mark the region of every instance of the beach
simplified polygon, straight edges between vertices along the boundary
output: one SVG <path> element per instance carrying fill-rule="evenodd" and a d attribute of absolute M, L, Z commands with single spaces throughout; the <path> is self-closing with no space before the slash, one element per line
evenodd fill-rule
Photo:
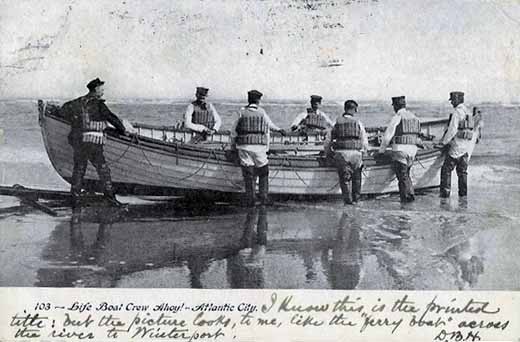
<path fill-rule="evenodd" d="M 345 207 L 340 200 L 305 201 L 288 199 L 265 208 L 243 209 L 229 203 L 217 203 L 200 206 L 174 202 L 158 202 L 143 198 L 119 197 L 122 202 L 130 203 L 126 214 L 102 209 L 91 210 L 79 224 L 71 223 L 71 208 L 56 208 L 59 214 L 56 218 L 22 205 L 15 197 L 0 196 L 0 261 L 4 266 L 0 274 L 0 286 L 91 287 L 244 288 L 294 288 L 400 290 L 448 290 L 469 289 L 492 290 L 520 290 L 520 261 L 513 257 L 520 241 L 518 209 L 520 205 L 520 138 L 514 133 L 520 126 L 518 105 L 488 103 L 480 104 L 485 124 L 482 139 L 471 158 L 468 173 L 469 197 L 458 199 L 455 174 L 452 178 L 453 188 L 451 199 L 440 199 L 437 188 L 419 193 L 414 203 L 402 205 L 396 195 L 383 196 L 364 200 L 354 207 Z M 68 184 L 59 177 L 48 160 L 38 124 L 35 100 L 0 100 L 0 127 L 3 133 L 0 148 L 0 179 L 2 185 L 18 184 L 45 189 L 69 190 Z M 187 101 L 123 99 L 106 101 L 110 108 L 122 118 L 152 124 L 173 125 L 180 120 Z M 390 104 L 380 101 L 361 101 L 359 117 L 367 127 L 385 125 L 392 115 Z M 307 106 L 304 102 L 279 101 L 266 103 L 265 108 L 275 123 L 286 128 L 294 117 Z M 408 106 L 420 117 L 448 117 L 450 104 L 421 102 Z M 213 100 L 223 119 L 223 129 L 230 126 L 240 105 L 240 101 Z M 323 109 L 333 119 L 341 113 L 341 102 L 324 104 Z"/>

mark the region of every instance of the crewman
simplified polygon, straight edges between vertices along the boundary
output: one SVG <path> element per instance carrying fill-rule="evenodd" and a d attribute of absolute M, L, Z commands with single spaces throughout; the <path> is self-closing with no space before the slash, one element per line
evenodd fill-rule
<path fill-rule="evenodd" d="M 474 140 L 476 134 L 479 134 L 475 120 L 476 119 L 464 104 L 464 93 L 459 91 L 452 91 L 449 100 L 455 110 L 451 116 L 446 132 L 440 142 L 441 146 L 449 145 L 448 151 L 441 169 L 441 173 L 440 196 L 445 198 L 450 196 L 451 188 L 451 173 L 455 167 L 458 178 L 458 194 L 462 197 L 467 196 L 467 171 L 469 159 L 475 145 Z"/>
<path fill-rule="evenodd" d="M 338 173 L 340 185 L 342 192 L 344 203 L 349 205 L 358 201 L 361 195 L 361 188 L 363 160 L 363 152 L 368 151 L 368 138 L 364 127 L 360 120 L 353 117 L 357 112 L 358 105 L 356 101 L 352 100 L 347 100 L 344 104 L 344 113 L 336 121 L 330 134 L 330 142 L 329 147 L 333 153 L 333 157 Z"/>
<path fill-rule="evenodd" d="M 308 132 L 314 130 L 322 131 L 333 126 L 334 124 L 328 116 L 323 112 L 319 109 L 322 101 L 322 97 L 318 95 L 311 95 L 310 99 L 310 103 L 311 107 L 306 109 L 306 111 L 299 114 L 294 120 L 291 125 L 291 130 L 294 131 Z"/>
<path fill-rule="evenodd" d="M 109 110 L 102 98 L 104 93 L 104 82 L 97 78 L 87 83 L 88 94 L 71 101 L 64 104 L 61 109 L 71 120 L 71 131 L 68 137 L 69 144 L 73 147 L 73 169 L 71 185 L 72 202 L 73 208 L 78 208 L 83 179 L 87 168 L 88 160 L 96 169 L 103 188 L 104 195 L 114 203 L 118 203 L 115 198 L 111 178 L 110 170 L 106 162 L 103 152 L 103 147 L 106 141 L 106 136 L 104 131 L 110 122 L 120 134 L 125 134 L 125 127 L 122 121 L 114 114 Z"/>
<path fill-rule="evenodd" d="M 221 125 L 221 119 L 213 104 L 206 101 L 209 89 L 202 87 L 197 87 L 195 95 L 196 99 L 187 106 L 184 121 L 184 127 L 198 133 L 200 133 L 191 141 L 195 143 L 201 141 L 206 140 L 207 136 L 212 135 L 220 129 Z"/>
<path fill-rule="evenodd" d="M 419 135 L 421 131 L 420 121 L 413 112 L 406 109 L 406 101 L 405 96 L 392 97 L 392 104 L 396 114 L 392 118 L 386 128 L 379 151 L 379 153 L 384 153 L 388 145 L 392 143 L 392 153 L 393 169 L 397 177 L 401 202 L 411 202 L 415 200 L 413 184 L 410 175 L 410 171 L 416 156 L 417 150 L 417 144 L 420 144 Z"/>
<path fill-rule="evenodd" d="M 259 106 L 260 100 L 263 95 L 259 90 L 252 90 L 248 92 L 248 105 L 241 109 L 239 113 L 239 117 L 235 123 L 231 132 L 234 137 L 234 141 L 240 161 L 245 186 L 247 206 L 254 206 L 255 202 L 255 191 L 256 177 L 259 176 L 259 196 L 262 204 L 269 204 L 268 191 L 268 181 L 269 171 L 267 153 L 269 148 L 270 134 L 270 130 L 279 131 L 283 136 L 285 132 L 273 123 L 263 108 Z"/>

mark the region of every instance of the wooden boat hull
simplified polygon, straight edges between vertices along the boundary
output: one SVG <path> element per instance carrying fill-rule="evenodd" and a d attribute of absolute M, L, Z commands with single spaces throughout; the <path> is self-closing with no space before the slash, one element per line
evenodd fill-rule
<path fill-rule="evenodd" d="M 220 149 L 179 142 L 166 142 L 160 139 L 153 139 L 139 134 L 137 139 L 109 132 L 104 150 L 105 156 L 111 171 L 112 178 L 117 192 L 124 194 L 154 194 L 159 195 L 209 192 L 230 194 L 243 192 L 243 181 L 240 167 L 232 157 L 233 152 L 224 143 Z M 270 193 L 284 195 L 303 195 L 324 196 L 339 195 L 341 192 L 336 171 L 324 157 L 283 154 L 270 155 Z M 69 124 L 62 118 L 40 106 L 40 122 L 44 144 L 53 167 L 63 179 L 70 182 L 73 168 L 73 150 L 66 140 L 70 130 Z M 398 191 L 397 180 L 392 170 L 389 156 L 376 159 L 369 156 L 364 159 L 362 194 L 380 194 Z M 419 152 L 411 173 L 414 184 L 417 189 L 439 186 L 439 174 L 443 159 L 441 151 L 437 149 L 426 149 Z M 86 188 L 95 186 L 99 177 L 90 163 L 85 174 Z"/>

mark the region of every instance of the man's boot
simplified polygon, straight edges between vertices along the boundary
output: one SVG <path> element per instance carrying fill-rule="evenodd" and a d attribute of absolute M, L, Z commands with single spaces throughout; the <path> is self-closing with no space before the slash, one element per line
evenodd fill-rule
<path fill-rule="evenodd" d="M 362 173 L 362 166 L 358 169 L 354 170 L 352 177 L 352 199 L 354 203 L 359 201 L 361 194 Z"/>
<path fill-rule="evenodd" d="M 349 205 L 353 204 L 352 192 L 351 183 L 351 173 L 345 168 L 341 168 L 338 171 L 339 180 L 340 186 L 342 193 L 342 197 L 345 205 Z"/>
<path fill-rule="evenodd" d="M 269 170 L 268 165 L 266 165 L 258 169 L 259 183 L 259 193 L 260 201 L 262 205 L 270 205 L 273 203 L 272 202 L 269 198 L 268 191 L 269 193 Z"/>
<path fill-rule="evenodd" d="M 71 180 L 71 191 L 70 189 L 71 197 L 71 205 L 73 209 L 79 209 L 80 207 L 80 203 L 82 183 L 82 178 L 83 178 L 81 170 L 78 170 L 78 168 L 74 168 Z"/>
<path fill-rule="evenodd" d="M 103 192 L 105 197 L 111 204 L 119 207 L 123 206 L 123 204 L 117 200 L 114 192 L 112 183 L 111 178 L 110 170 L 106 164 L 103 164 L 98 170 L 98 172 L 101 184 L 103 188 Z"/>
<path fill-rule="evenodd" d="M 466 154 L 460 158 L 457 164 L 456 169 L 457 174 L 458 178 L 458 191 L 459 197 L 466 197 L 467 195 L 467 179 L 468 159 L 468 155 Z"/>
<path fill-rule="evenodd" d="M 453 168 L 451 164 L 451 158 L 447 155 L 446 158 L 441 169 L 440 195 L 441 198 L 446 198 L 450 197 L 451 191 L 451 175 Z"/>
<path fill-rule="evenodd" d="M 408 166 L 406 170 L 406 200 L 407 202 L 411 202 L 415 201 L 415 195 L 413 183 L 410 174 L 411 170 L 411 166 Z"/>
<path fill-rule="evenodd" d="M 243 166 L 242 168 L 242 172 L 244 181 L 245 191 L 245 198 L 244 205 L 248 207 L 253 207 L 255 203 L 255 195 L 254 172 L 254 167 L 250 166 Z"/>
<path fill-rule="evenodd" d="M 393 168 L 395 172 L 398 182 L 399 193 L 401 202 L 407 202 L 407 191 L 406 176 L 405 171 L 406 165 L 396 161 L 394 161 L 393 164 Z"/>

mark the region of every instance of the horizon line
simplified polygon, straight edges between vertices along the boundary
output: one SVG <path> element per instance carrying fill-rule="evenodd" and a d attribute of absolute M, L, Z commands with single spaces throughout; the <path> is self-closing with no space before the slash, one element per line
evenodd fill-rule
<path fill-rule="evenodd" d="M 155 100 L 160 101 L 190 102 L 195 97 L 150 97 L 128 96 L 121 97 L 112 97 L 104 98 L 107 102 L 112 102 L 120 100 L 132 100 L 151 101 Z M 73 99 L 77 97 L 36 96 L 32 97 L 8 96 L 6 97 L 0 97 L 0 101 L 19 100 L 51 100 L 55 99 L 58 100 Z M 306 103 L 310 100 L 303 100 L 300 98 L 291 98 L 271 98 L 267 100 L 263 100 L 264 103 L 279 102 Z M 227 101 L 235 103 L 242 103 L 247 102 L 248 99 L 231 97 L 211 97 L 208 102 L 216 101 Z M 437 99 L 422 99 L 407 99 L 407 103 L 430 102 L 437 103 L 450 102 Z M 474 102 L 473 103 L 479 103 L 520 104 L 520 101 L 488 100 L 484 100 L 486 101 Z M 387 99 L 379 99 L 362 98 L 360 99 L 354 99 L 358 102 L 387 102 L 391 105 L 391 98 Z M 326 101 L 321 105 L 327 105 L 327 103 L 340 103 L 346 101 L 345 99 L 332 98 Z M 469 104 L 473 102 L 468 101 Z"/>

